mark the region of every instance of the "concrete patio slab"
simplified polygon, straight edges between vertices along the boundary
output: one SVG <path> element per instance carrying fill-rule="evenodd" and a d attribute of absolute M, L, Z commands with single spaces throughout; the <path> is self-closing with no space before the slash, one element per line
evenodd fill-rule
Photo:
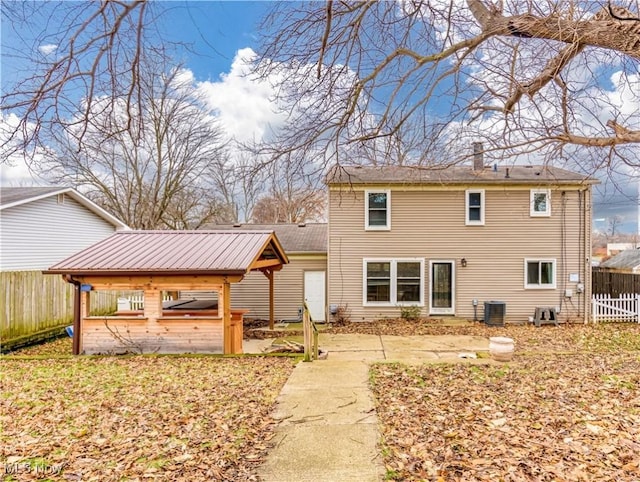
<path fill-rule="evenodd" d="M 421 363 L 427 361 L 435 361 L 440 360 L 439 354 L 429 351 L 420 351 L 416 350 L 409 352 L 401 351 L 385 351 L 385 361 L 390 362 L 412 362 Z"/>
<path fill-rule="evenodd" d="M 458 351 L 462 352 L 469 351 L 488 351 L 489 347 L 489 342 L 487 338 L 477 336 L 455 335 L 450 335 L 428 336 L 424 335 L 404 336 L 380 335 L 384 351 L 397 352 L 428 351 Z"/>
<path fill-rule="evenodd" d="M 327 359 L 334 361 L 338 360 L 343 361 L 362 361 L 366 362 L 385 361 L 385 352 L 381 350 L 369 351 L 360 350 L 356 351 L 329 351 Z"/>
<path fill-rule="evenodd" d="M 364 335 L 342 334 L 328 334 L 320 333 L 319 338 L 319 345 L 321 348 L 330 352 L 349 351 L 377 351 L 383 349 L 381 340 L 379 335 Z"/>

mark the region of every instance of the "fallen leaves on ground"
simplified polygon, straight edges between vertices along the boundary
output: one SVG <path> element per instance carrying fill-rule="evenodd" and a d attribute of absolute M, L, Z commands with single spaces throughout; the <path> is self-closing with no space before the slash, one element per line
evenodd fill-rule
<path fill-rule="evenodd" d="M 448 326 L 444 323 L 430 320 L 409 321 L 398 319 L 367 322 L 354 322 L 341 325 L 331 324 L 323 328 L 322 333 L 329 334 L 333 333 L 389 335 L 465 335 L 489 337 L 496 336 L 506 336 L 515 339 L 517 352 L 564 352 L 587 351 L 629 351 L 640 350 L 640 323 L 562 324 L 558 326 L 548 325 L 537 327 L 533 325 L 509 325 L 502 327 L 490 327 L 478 322 L 460 326 Z M 72 345 L 72 338 L 64 337 L 50 342 L 21 349 L 11 353 L 11 355 L 30 356 L 48 356 L 71 355 Z M 268 322 L 255 322 L 245 327 L 245 338 L 277 338 L 283 336 L 283 331 L 254 330 L 258 326 L 268 324 Z M 285 331 L 287 337 L 302 336 L 302 331 Z"/>
<path fill-rule="evenodd" d="M 502 327 L 488 326 L 482 323 L 472 323 L 460 326 L 448 326 L 444 323 L 425 319 L 413 321 L 398 319 L 367 322 L 353 322 L 338 326 L 332 326 L 322 333 L 356 333 L 380 335 L 465 335 L 486 337 L 505 336 L 515 340 L 517 352 L 556 352 L 640 350 L 640 324 L 633 323 L 566 324 L 537 326 L 531 325 L 507 325 Z"/>
<path fill-rule="evenodd" d="M 72 340 L 69 336 L 64 336 L 42 343 L 21 348 L 12 352 L 8 353 L 8 355 L 15 356 L 14 355 L 34 357 L 68 356 L 72 356 Z"/>
<path fill-rule="evenodd" d="M 640 476 L 640 354 L 597 353 L 564 355 L 552 354 L 521 356 L 517 362 L 506 365 L 432 365 L 412 366 L 379 364 L 372 367 L 372 382 L 378 414 L 383 433 L 383 454 L 389 480 L 474 481 L 638 481 Z"/>
<path fill-rule="evenodd" d="M 42 359 L 1 358 L 2 397 L 0 401 L 0 424 L 3 428 L 0 438 L 0 460 L 6 469 L 16 471 L 8 480 L 38 480 L 45 475 L 51 480 L 182 480 L 186 481 L 255 480 L 256 467 L 265 455 L 271 434 L 270 409 L 293 368 L 294 361 L 288 358 L 138 357 L 125 357 Z"/>

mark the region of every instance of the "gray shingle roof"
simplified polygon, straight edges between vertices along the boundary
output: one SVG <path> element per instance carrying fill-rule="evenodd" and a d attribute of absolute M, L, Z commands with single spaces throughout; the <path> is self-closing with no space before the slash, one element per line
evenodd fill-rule
<path fill-rule="evenodd" d="M 282 259 L 284 263 L 288 262 L 275 235 L 269 231 L 120 231 L 64 260 L 49 268 L 48 273 L 69 274 L 204 274 L 245 274 L 253 262 L 264 252 L 268 256 Z"/>
<path fill-rule="evenodd" d="M 69 187 L 59 187 L 2 187 L 0 190 L 0 211 L 51 197 L 60 194 L 64 194 L 77 202 L 84 207 L 113 225 L 118 229 L 130 229 L 126 224 L 98 205 L 74 189 Z"/>
<path fill-rule="evenodd" d="M 205 229 L 212 230 L 265 230 L 274 231 L 286 252 L 289 254 L 294 253 L 327 253 L 327 223 L 307 223 L 305 224 L 251 224 L 229 225 L 219 225 L 211 224 L 204 226 Z"/>
<path fill-rule="evenodd" d="M 469 166 L 450 166 L 439 169 L 409 166 L 356 167 L 344 166 L 334 166 L 327 175 L 327 184 L 429 184 L 462 183 L 530 184 L 535 185 L 570 184 L 582 183 L 595 185 L 598 181 L 587 176 L 551 166 L 525 166 L 499 167 L 496 172 L 490 167 L 476 172 Z"/>
<path fill-rule="evenodd" d="M 63 192 L 69 188 L 57 186 L 51 187 L 4 187 L 0 188 L 0 206 L 4 206 L 22 201 L 27 201 L 31 199 L 37 198 L 58 192 Z"/>
<path fill-rule="evenodd" d="M 626 269 L 631 270 L 640 267 L 640 249 L 630 249 L 622 251 L 616 255 L 600 264 L 600 267 L 614 269 Z"/>

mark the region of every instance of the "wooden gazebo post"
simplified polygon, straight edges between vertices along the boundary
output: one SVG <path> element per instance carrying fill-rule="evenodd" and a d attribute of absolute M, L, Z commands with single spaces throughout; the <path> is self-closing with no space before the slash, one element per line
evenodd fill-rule
<path fill-rule="evenodd" d="M 233 330 L 231 324 L 230 293 L 230 284 L 225 277 L 222 287 L 222 291 L 219 295 L 219 302 L 223 305 L 218 307 L 219 313 L 222 313 L 223 319 L 223 334 L 224 354 L 230 354 L 234 353 Z"/>
<path fill-rule="evenodd" d="M 156 321 L 163 316 L 162 295 L 162 291 L 157 287 L 152 288 L 144 290 L 144 316 L 150 321 Z"/>
<path fill-rule="evenodd" d="M 263 274 L 268 278 L 269 282 L 269 326 L 270 330 L 274 330 L 274 273 L 273 269 L 264 269 Z"/>

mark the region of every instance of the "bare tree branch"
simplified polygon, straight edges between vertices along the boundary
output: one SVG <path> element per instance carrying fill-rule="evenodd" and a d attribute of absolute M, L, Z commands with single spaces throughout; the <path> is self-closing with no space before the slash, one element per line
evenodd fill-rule
<path fill-rule="evenodd" d="M 29 77 L 22 80 L 11 90 L 2 94 L 2 112 L 19 112 L 20 123 L 4 142 L 1 163 L 13 152 L 7 150 L 13 140 L 20 139 L 12 150 L 23 150 L 46 145 L 48 132 L 56 126 L 67 126 L 79 119 L 69 120 L 70 101 L 77 104 L 84 98 L 83 116 L 85 121 L 83 129 L 87 128 L 87 118 L 93 110 L 93 104 L 97 96 L 121 96 L 124 90 L 128 91 L 129 109 L 135 104 L 130 102 L 138 86 L 140 57 L 143 46 L 143 33 L 150 19 L 148 13 L 150 3 L 143 0 L 122 1 L 43 5 L 51 10 L 51 14 L 61 16 L 67 24 L 60 26 L 59 38 L 63 42 L 55 46 L 56 59 Z M 17 4 L 3 4 L 3 10 L 15 11 L 17 7 Z M 140 114 L 129 111 L 130 118 Z M 130 124 L 121 127 L 125 129 L 130 128 Z M 83 136 L 81 132 L 79 138 L 81 143 Z"/>
<path fill-rule="evenodd" d="M 158 70 L 156 59 L 141 58 L 139 88 L 130 96 L 128 91 L 120 97 L 95 100 L 91 112 L 82 114 L 89 122 L 69 126 L 56 137 L 56 148 L 39 168 L 48 170 L 60 182 L 81 186 L 93 200 L 135 229 L 194 229 L 205 223 L 225 220 L 228 216 L 226 203 L 211 189 L 214 182 L 210 175 L 210 164 L 225 155 L 225 148 L 220 127 L 208 113 L 192 86 L 179 78 L 180 69 Z"/>
<path fill-rule="evenodd" d="M 553 40 L 571 44 L 579 44 L 605 48 L 619 52 L 640 60 L 640 21 L 626 9 L 622 7 L 612 7 L 603 9 L 600 14 L 588 20 L 578 21 L 565 19 L 555 14 L 541 17 L 527 13 L 522 15 L 504 16 L 497 11 L 490 11 L 481 0 L 467 0 L 469 8 L 484 31 L 492 35 L 496 35 Z M 616 11 L 616 17 L 609 16 L 610 11 Z"/>
<path fill-rule="evenodd" d="M 381 147 L 409 128 L 415 131 L 408 138 L 423 136 L 422 150 L 397 157 L 415 165 L 466 161 L 471 157 L 470 142 L 482 140 L 496 158 L 540 157 L 544 162 L 572 157 L 584 163 L 591 158 L 595 167 L 603 157 L 615 158 L 627 165 L 640 165 L 635 147 L 638 142 L 637 115 L 609 92 L 602 72 L 616 73 L 617 90 L 631 101 L 640 102 L 637 73 L 640 56 L 640 23 L 636 4 L 592 6 L 569 0 L 538 2 L 531 0 L 496 5 L 487 0 L 467 0 L 466 4 L 418 0 L 414 2 L 335 2 L 277 5 L 264 25 L 269 28 L 256 72 L 266 79 L 274 73 L 284 80 L 280 88 L 280 100 L 290 112 L 290 122 L 269 151 L 274 158 L 289 156 L 296 151 L 324 155 L 324 162 L 375 162 L 368 153 L 390 152 Z"/>

